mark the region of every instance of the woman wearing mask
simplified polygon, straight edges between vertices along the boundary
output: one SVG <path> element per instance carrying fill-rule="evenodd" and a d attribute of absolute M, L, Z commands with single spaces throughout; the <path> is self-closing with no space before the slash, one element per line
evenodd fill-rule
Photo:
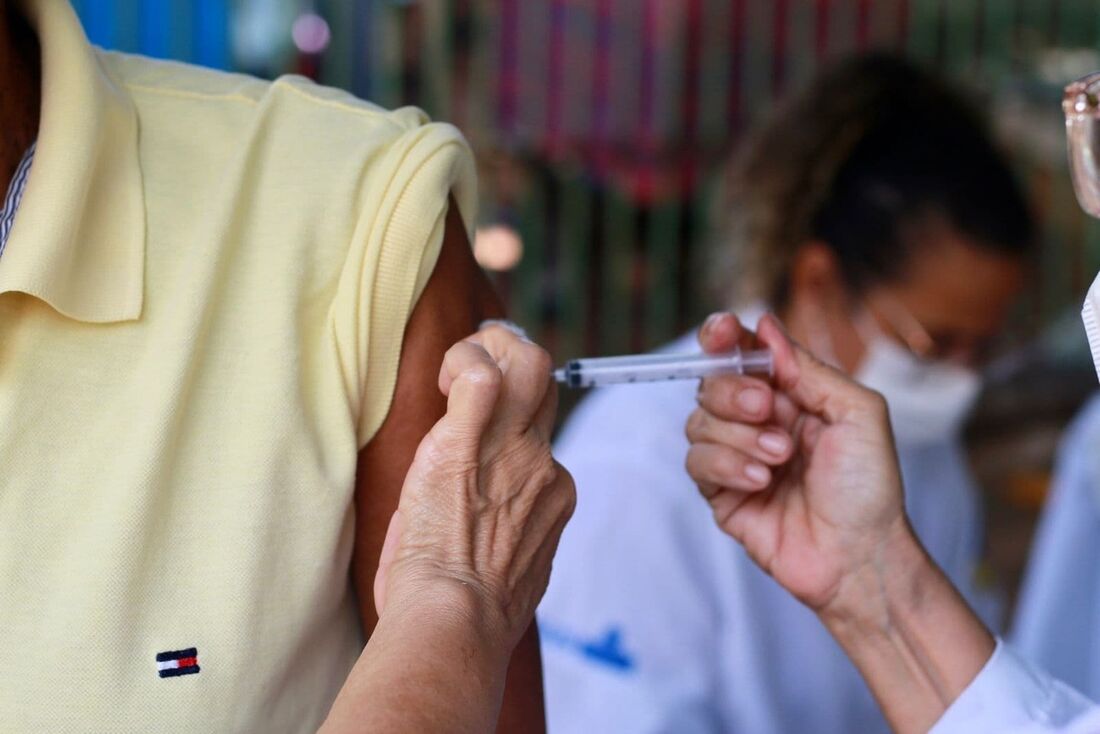
<path fill-rule="evenodd" d="M 768 121 L 736 168 L 731 187 L 732 248 L 746 256 L 727 273 L 750 326 L 764 309 L 776 310 L 817 357 L 888 396 L 909 496 L 908 510 L 927 549 L 972 601 L 983 604 L 970 583 L 979 546 L 978 501 L 959 446 L 959 428 L 981 385 L 976 371 L 1021 284 L 1033 227 L 1023 199 L 1005 164 L 964 102 L 934 79 L 896 59 L 877 56 L 850 61 L 827 72 Z M 624 731 L 870 732 L 887 728 L 858 673 L 818 622 L 717 531 L 708 510 L 693 500 L 683 461 L 689 447 L 680 429 L 696 405 L 696 385 L 673 383 L 602 390 L 580 406 L 561 434 L 556 453 L 576 476 L 580 500 L 576 517 L 564 535 L 550 588 L 540 610 L 550 731 Z M 786 457 L 791 450 L 789 435 L 760 432 L 757 447 L 766 457 Z M 767 462 L 753 461 L 737 467 L 747 478 L 767 481 Z M 681 352 L 695 349 L 691 335 L 668 347 Z M 747 390 L 739 397 L 747 405 L 767 397 Z"/>
<path fill-rule="evenodd" d="M 902 486 L 883 399 L 823 364 L 791 340 L 772 316 L 760 321 L 758 339 L 727 313 L 710 318 L 699 335 L 708 353 L 761 343 L 773 351 L 775 371 L 771 384 L 733 376 L 704 380 L 687 431 L 691 444 L 687 464 L 719 527 L 743 545 L 747 555 L 812 612 L 857 666 L 895 731 L 941 734 L 1094 734 L 1100 731 L 1100 708 L 1064 681 L 1049 674 L 997 640 L 979 620 L 915 536 L 902 501 Z M 1076 197 L 1089 214 L 1100 218 L 1100 161 L 1095 143 L 1100 119 L 1100 72 L 1068 85 L 1063 99 Z M 1096 618 L 1085 616 L 1092 603 L 1091 572 L 1083 577 L 1083 592 L 1067 608 L 1092 624 L 1075 621 L 1060 636 L 1059 652 L 1076 662 L 1075 678 L 1095 663 Z M 1061 557 L 1071 569 L 1095 569 L 1097 548 L 1087 524 L 1072 526 L 1081 544 L 1072 551 L 1061 545 L 1048 557 L 1051 524 L 1038 536 L 1038 559 Z M 1063 460 L 1089 465 L 1097 454 L 1095 407 L 1089 407 L 1063 449 Z M 1086 295 L 1082 316 L 1095 367 L 1100 375 L 1100 276 Z M 782 456 L 768 457 L 759 451 L 759 437 L 775 433 L 786 436 L 790 450 Z M 1073 470 L 1070 488 L 1096 490 L 1094 472 Z M 742 467 L 762 460 L 770 466 L 759 481 L 746 479 Z M 747 392 L 758 396 L 747 409 L 738 396 Z M 1063 573 L 1044 561 L 1038 568 Z M 1080 649 L 1067 655 L 1074 640 Z"/>

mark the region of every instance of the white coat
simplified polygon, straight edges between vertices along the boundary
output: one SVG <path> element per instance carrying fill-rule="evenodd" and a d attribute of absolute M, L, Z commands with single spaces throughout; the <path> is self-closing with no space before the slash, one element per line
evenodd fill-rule
<path fill-rule="evenodd" d="M 1096 398 L 1082 412 L 1068 431 L 1060 449 L 1053 487 L 1034 539 L 1031 557 L 1022 588 L 1012 640 L 1016 649 L 1031 661 L 1096 700 L 1100 700 L 1100 398 Z"/>

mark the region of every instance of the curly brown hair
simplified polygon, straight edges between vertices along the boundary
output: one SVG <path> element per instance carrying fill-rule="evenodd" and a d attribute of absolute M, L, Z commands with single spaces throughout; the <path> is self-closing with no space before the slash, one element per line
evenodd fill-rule
<path fill-rule="evenodd" d="M 901 275 L 917 242 L 903 235 L 918 219 L 935 213 L 981 248 L 1023 255 L 1033 243 L 1034 224 L 1025 200 L 1005 160 L 993 144 L 982 119 L 959 93 L 931 74 L 893 55 L 875 54 L 851 58 L 824 71 L 800 93 L 776 107 L 729 166 L 719 215 L 720 251 L 734 260 L 730 267 L 713 269 L 725 275 L 724 289 L 728 299 L 732 271 L 736 303 L 762 302 L 781 310 L 789 299 L 789 270 L 798 249 L 810 240 L 823 241 L 834 250 L 849 286 L 857 293 L 869 284 Z"/>

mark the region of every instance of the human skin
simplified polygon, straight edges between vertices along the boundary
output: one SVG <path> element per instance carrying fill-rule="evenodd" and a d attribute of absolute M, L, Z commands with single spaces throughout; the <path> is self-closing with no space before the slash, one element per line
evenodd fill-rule
<path fill-rule="evenodd" d="M 404 732 L 485 732 L 495 725 L 511 651 L 528 626 L 548 583 L 552 557 L 576 501 L 572 479 L 552 458 L 549 446 L 557 400 L 549 356 L 534 344 L 499 326 L 491 326 L 449 350 L 439 375 L 439 390 L 449 399 L 446 414 L 420 443 L 403 488 L 398 509 L 390 523 L 374 592 L 380 615 L 375 633 L 336 701 L 322 730 L 326 734 L 369 731 Z"/>
<path fill-rule="evenodd" d="M 719 314 L 706 321 L 699 340 L 707 352 L 721 352 L 737 345 L 770 347 L 776 363 L 773 383 L 732 375 L 703 381 L 698 406 L 686 428 L 691 447 L 686 464 L 721 529 L 739 542 L 758 565 L 815 613 L 859 669 L 895 732 L 926 732 L 974 678 L 993 653 L 995 641 L 919 543 L 905 514 L 902 487 L 884 399 L 813 357 L 790 339 L 774 317 L 765 317 L 754 336 L 730 314 Z M 750 464 L 767 467 L 763 474 L 745 471 Z"/>

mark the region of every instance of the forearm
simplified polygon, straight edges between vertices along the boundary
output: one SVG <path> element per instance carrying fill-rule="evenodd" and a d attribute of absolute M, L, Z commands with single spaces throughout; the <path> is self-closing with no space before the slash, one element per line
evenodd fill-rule
<path fill-rule="evenodd" d="M 495 728 L 503 692 L 508 656 L 494 640 L 493 635 L 468 614 L 437 611 L 387 609 L 336 700 L 320 734 L 349 734 L 361 732 L 411 733 L 466 732 L 482 734 Z"/>
<path fill-rule="evenodd" d="M 861 672 L 894 730 L 902 733 L 927 731 L 970 683 L 993 654 L 995 640 L 915 538 L 907 524 L 901 523 L 874 563 L 865 568 L 838 591 L 837 601 L 821 614 L 822 620 Z"/>

